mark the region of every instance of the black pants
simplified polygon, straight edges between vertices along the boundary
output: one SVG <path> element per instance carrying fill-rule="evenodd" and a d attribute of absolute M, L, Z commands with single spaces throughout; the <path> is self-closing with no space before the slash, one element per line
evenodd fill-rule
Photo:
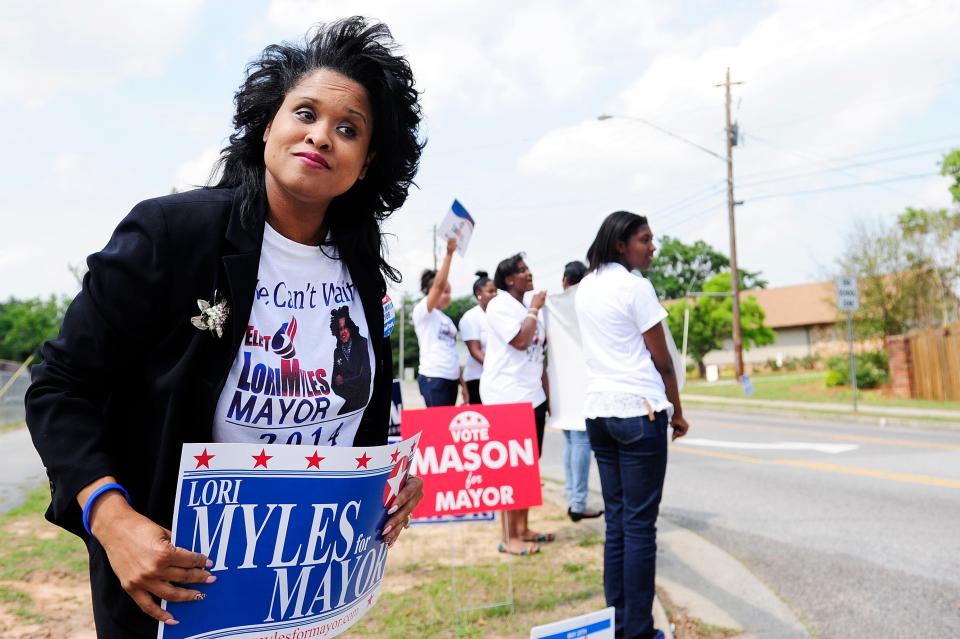
<path fill-rule="evenodd" d="M 475 380 L 465 381 L 468 393 L 469 404 L 482 404 L 479 391 L 480 383 L 479 379 Z"/>
<path fill-rule="evenodd" d="M 545 428 L 545 423 L 547 408 L 547 402 L 545 401 L 534 409 L 534 414 L 537 434 L 538 452 L 538 458 L 542 453 L 542 447 Z"/>

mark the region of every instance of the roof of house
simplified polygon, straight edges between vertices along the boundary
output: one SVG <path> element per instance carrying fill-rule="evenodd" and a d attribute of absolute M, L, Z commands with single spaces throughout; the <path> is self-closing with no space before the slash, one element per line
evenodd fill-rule
<path fill-rule="evenodd" d="M 774 288 L 754 289 L 742 292 L 741 296 L 751 295 L 756 298 L 765 314 L 764 325 L 773 329 L 817 325 L 832 324 L 838 322 L 839 314 L 835 302 L 837 293 L 835 283 L 831 282 L 816 283 Z"/>
<path fill-rule="evenodd" d="M 741 292 L 741 298 L 754 295 L 765 314 L 764 325 L 773 329 L 823 325 L 836 323 L 840 316 L 835 304 L 836 296 L 836 288 L 834 282 L 821 282 L 817 283 L 762 289 L 751 289 Z M 671 300 L 663 303 L 668 306 L 677 300 Z"/>

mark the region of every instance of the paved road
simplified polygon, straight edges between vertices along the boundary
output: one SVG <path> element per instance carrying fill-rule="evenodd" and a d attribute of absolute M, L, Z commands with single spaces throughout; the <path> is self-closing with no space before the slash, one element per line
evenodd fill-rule
<path fill-rule="evenodd" d="M 692 530 L 740 559 L 751 571 L 776 591 L 821 638 L 960 637 L 960 432 L 884 429 L 841 422 L 796 420 L 782 417 L 688 410 L 692 430 L 684 445 L 672 445 L 662 512 L 666 518 Z M 563 441 L 553 432 L 545 445 L 545 466 L 558 463 Z"/>
<path fill-rule="evenodd" d="M 33 446 L 26 427 L 0 434 L 0 514 L 21 504 L 27 491 L 43 484 L 46 477 L 40 459 Z"/>

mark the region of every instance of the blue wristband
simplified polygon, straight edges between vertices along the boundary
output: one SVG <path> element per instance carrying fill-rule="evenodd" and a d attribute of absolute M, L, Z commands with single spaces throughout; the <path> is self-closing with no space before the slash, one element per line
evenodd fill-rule
<path fill-rule="evenodd" d="M 97 488 L 91 495 L 84 506 L 82 516 L 83 526 L 88 534 L 93 537 L 89 522 L 89 517 L 91 508 L 97 499 L 106 492 L 113 490 L 120 491 L 126 498 L 129 504 L 131 500 L 128 492 L 119 483 L 107 483 Z"/>

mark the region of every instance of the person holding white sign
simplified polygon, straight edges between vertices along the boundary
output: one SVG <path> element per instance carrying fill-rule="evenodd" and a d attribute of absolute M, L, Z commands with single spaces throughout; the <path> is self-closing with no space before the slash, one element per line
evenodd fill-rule
<path fill-rule="evenodd" d="M 545 302 L 546 290 L 533 294 L 528 307 L 524 302 L 524 294 L 533 290 L 533 276 L 520 253 L 499 262 L 493 281 L 501 292 L 489 301 L 486 312 L 489 331 L 483 369 L 480 379 L 480 394 L 484 404 L 530 403 L 533 407 L 537 434 L 538 454 L 542 451 L 543 438 L 547 408 L 547 397 L 543 361 L 545 333 L 543 325 L 538 316 Z M 539 552 L 539 543 L 554 541 L 554 533 L 535 533 L 528 528 L 528 508 L 514 511 L 504 511 L 504 538 L 498 550 L 511 554 L 524 555 Z"/>
<path fill-rule="evenodd" d="M 142 201 L 122 220 L 104 249 L 90 257 L 82 289 L 70 305 L 57 338 L 45 344 L 26 398 L 28 428 L 49 476 L 52 502 L 46 518 L 82 538 L 87 545 L 94 616 L 99 639 L 142 639 L 158 637 L 158 621 L 171 626 L 179 623 L 157 601 L 188 602 L 204 598 L 193 584 L 214 584 L 213 564 L 204 554 L 173 546 L 170 533 L 183 443 L 309 444 L 319 458 L 324 446 L 381 446 L 387 443 L 393 372 L 389 341 L 384 336 L 385 279 L 399 281 L 399 273 L 385 260 L 381 223 L 405 202 L 424 146 L 418 135 L 421 115 L 413 74 L 385 25 L 355 17 L 317 26 L 300 42 L 269 45 L 250 65 L 235 98 L 234 126 L 211 186 Z M 392 505 L 380 535 L 392 545 L 422 495 L 422 480 L 410 478 Z M 139 116 L 142 152 L 148 152 L 156 123 Z"/>
<path fill-rule="evenodd" d="M 457 328 L 452 319 L 443 312 L 450 304 L 452 297 L 451 287 L 448 280 L 453 254 L 457 247 L 457 240 L 451 237 L 447 243 L 446 254 L 438 271 L 424 270 L 421 276 L 421 287 L 424 297 L 414 306 L 412 317 L 419 347 L 418 385 L 426 407 L 455 406 L 461 377 L 459 358 L 456 349 Z"/>
<path fill-rule="evenodd" d="M 579 285 L 575 303 L 587 369 L 587 391 L 584 406 L 587 431 L 598 464 L 605 509 L 604 587 L 607 604 L 616 610 L 616 637 L 651 639 L 661 636 L 653 626 L 652 607 L 655 594 L 656 544 L 656 525 L 666 469 L 668 425 L 673 427 L 673 440 L 684 435 L 689 427 L 682 414 L 677 379 L 662 322 L 668 316 L 649 281 L 631 271 L 649 269 L 656 249 L 646 217 L 619 210 L 605 219 L 588 251 L 589 272 Z"/>

